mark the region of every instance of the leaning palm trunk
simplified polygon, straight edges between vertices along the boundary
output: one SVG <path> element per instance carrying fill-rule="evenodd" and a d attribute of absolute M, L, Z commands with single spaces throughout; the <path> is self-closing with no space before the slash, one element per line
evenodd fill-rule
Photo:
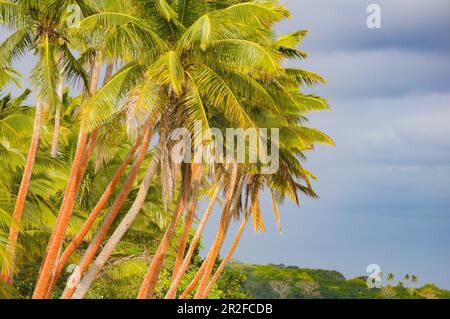
<path fill-rule="evenodd" d="M 66 229 L 69 223 L 73 207 L 75 203 L 78 186 L 77 180 L 83 177 L 79 175 L 80 165 L 83 159 L 88 137 L 88 132 L 82 123 L 80 129 L 80 133 L 74 158 L 70 172 L 63 200 L 47 249 L 47 253 L 43 261 L 33 295 L 33 299 L 41 299 L 46 297 L 51 286 L 59 255 L 63 242 Z M 99 56 L 95 60 L 92 74 L 90 91 L 95 92 L 97 88 L 100 73 L 101 61 Z"/>
<path fill-rule="evenodd" d="M 7 254 L 10 265 L 0 277 L 0 280 L 11 283 L 13 278 L 16 249 L 19 229 L 25 204 L 34 164 L 39 145 L 40 133 L 40 127 L 42 115 L 42 105 L 40 100 L 38 99 L 36 106 L 35 116 L 31 142 L 27 157 L 25 166 L 13 214 L 12 224 L 10 228 L 7 247 Z"/>
<path fill-rule="evenodd" d="M 203 261 L 202 266 L 201 264 L 200 268 L 195 276 L 181 295 L 179 299 L 186 299 L 186 298 L 195 288 L 200 280 L 201 279 L 202 279 L 205 272 L 205 270 L 213 253 L 213 247 L 211 247 L 211 248 Z M 225 203 L 226 207 L 227 203 Z M 213 260 L 213 264 L 214 266 L 214 262 Z M 187 264 L 186 267 L 188 266 Z"/>
<path fill-rule="evenodd" d="M 194 296 L 194 299 L 203 299 L 203 297 L 210 274 L 212 271 L 216 259 L 220 250 L 220 244 L 225 236 L 226 218 L 226 212 L 224 211 L 221 218 L 219 229 L 214 242 L 209 252 L 207 257 L 204 262 L 206 266 L 199 270 L 199 273 L 202 272 L 202 274 L 199 286 Z"/>
<path fill-rule="evenodd" d="M 124 235 L 130 227 L 140 211 L 143 205 L 151 183 L 156 173 L 156 172 L 160 154 L 157 148 L 154 154 L 142 182 L 136 198 L 132 206 L 109 239 L 100 253 L 97 257 L 74 293 L 72 299 L 82 299 L 85 295 L 111 255 Z"/>
<path fill-rule="evenodd" d="M 134 144 L 131 148 L 124 160 L 115 174 L 113 178 L 106 188 L 104 192 L 96 205 L 88 217 L 80 230 L 64 251 L 58 263 L 57 269 L 53 281 L 52 289 L 56 284 L 63 269 L 65 265 L 69 259 L 83 240 L 91 228 L 98 216 L 101 212 L 115 189 L 127 167 L 133 158 L 134 155 L 141 142 L 141 138 L 137 138 Z"/>
<path fill-rule="evenodd" d="M 164 260 L 165 255 L 167 251 L 169 243 L 174 233 L 177 224 L 183 212 L 187 206 L 185 202 L 186 197 L 182 190 L 180 193 L 178 204 L 170 223 L 162 240 L 161 241 L 149 267 L 148 271 L 141 285 L 137 298 L 140 299 L 144 299 L 151 298 L 159 276 Z M 203 166 L 199 166 L 194 165 L 193 169 L 194 175 L 193 190 L 191 198 L 191 201 L 195 201 L 195 199 L 198 195 L 199 188 L 203 170 Z"/>
<path fill-rule="evenodd" d="M 195 191 L 190 201 L 187 215 L 186 215 L 184 228 L 179 247 L 176 260 L 175 259 L 174 267 L 172 275 L 172 280 L 178 272 L 180 268 L 184 255 L 189 234 L 191 227 L 194 214 L 198 201 L 198 197 Z"/>
<path fill-rule="evenodd" d="M 239 228 L 231 247 L 230 248 L 226 256 L 222 261 L 208 285 L 204 293 L 204 298 L 207 298 L 211 290 L 219 278 L 224 269 L 231 259 L 232 256 L 241 238 L 243 231 L 244 231 L 250 215 L 251 214 L 247 213 Z"/>
<path fill-rule="evenodd" d="M 209 277 L 211 273 L 222 243 L 225 236 L 227 226 L 228 214 L 230 210 L 232 196 L 234 191 L 237 177 L 237 171 L 238 165 L 235 163 L 233 164 L 231 181 L 229 191 L 227 195 L 220 223 L 218 232 L 216 238 L 210 251 L 210 256 L 207 263 L 204 271 L 203 276 L 199 284 L 198 290 L 194 296 L 195 299 L 203 298 L 204 293 Z"/>
<path fill-rule="evenodd" d="M 167 299 L 172 299 L 176 297 L 177 289 L 180 283 L 183 276 L 187 270 L 196 247 L 200 239 L 201 234 L 211 213 L 215 203 L 217 200 L 221 188 L 222 180 L 216 187 L 213 194 L 209 204 L 201 220 L 184 259 L 180 268 L 173 279 L 169 289 L 165 297 Z"/>
<path fill-rule="evenodd" d="M 97 251 L 107 234 L 119 211 L 131 190 L 134 182 L 135 182 L 138 172 L 145 158 L 151 139 L 153 131 L 153 126 L 147 122 L 148 127 L 147 127 L 142 145 L 131 171 L 121 191 L 117 197 L 109 211 L 87 249 L 79 265 L 75 268 L 74 272 L 69 278 L 65 289 L 62 296 L 63 299 L 71 298 L 82 276 L 87 269 L 87 268 L 94 258 Z"/>
<path fill-rule="evenodd" d="M 192 201 L 190 205 L 185 221 L 184 228 L 177 254 L 177 257 L 175 261 L 174 266 L 172 273 L 172 280 L 174 279 L 180 268 L 182 263 L 186 248 L 186 246 L 188 239 L 191 227 L 195 209 L 197 202 Z"/>
<path fill-rule="evenodd" d="M 96 141 L 98 137 L 99 130 L 97 128 L 92 134 L 87 145 L 86 149 L 80 164 L 79 170 L 76 177 L 75 181 L 76 187 L 76 193 L 77 193 L 84 175 L 88 166 L 91 156 L 93 152 Z M 51 280 L 51 284 L 49 286 L 46 294 L 44 298 L 50 298 L 54 288 L 56 284 L 59 277 L 60 273 L 57 273 L 58 267 L 58 259 L 56 259 L 52 270 L 52 274 L 54 274 Z M 61 246 L 57 256 L 59 256 L 62 248 Z M 45 255 L 47 255 L 47 250 Z"/>
<path fill-rule="evenodd" d="M 188 286 L 180 296 L 179 299 L 186 299 L 189 294 L 193 291 L 202 277 L 206 268 L 211 252 L 209 252 L 207 256 L 205 258 L 197 273 L 191 281 Z"/>
<path fill-rule="evenodd" d="M 152 259 L 151 263 L 142 283 L 138 294 L 137 299 L 145 299 L 149 298 L 150 293 L 156 285 L 157 279 L 155 275 L 158 271 L 158 277 L 163 262 L 163 258 L 166 252 L 171 238 L 185 205 L 183 196 L 180 192 L 178 199 L 177 205 L 174 212 L 169 225 L 161 241 L 155 254 Z"/>
<path fill-rule="evenodd" d="M 77 194 L 82 180 L 85 174 L 87 168 L 97 140 L 99 133 L 99 128 L 96 128 L 92 133 L 82 159 L 75 181 L 75 194 Z M 50 298 L 51 294 L 53 290 L 56 285 L 60 275 L 63 268 L 68 259 L 76 248 L 69 246 L 64 252 L 63 256 L 61 256 L 60 260 L 67 259 L 63 262 L 56 260 L 53 269 L 52 273 L 54 274 L 50 284 L 48 288 L 47 294 L 45 298 Z M 113 64 L 108 64 L 105 74 L 103 84 L 104 85 L 111 79 L 113 70 Z M 98 81 L 98 74 L 94 73 L 95 69 L 93 65 L 91 72 L 91 76 L 96 75 L 95 81 Z M 91 89 L 94 90 L 94 85 L 97 85 L 93 83 Z M 46 251 L 44 256 L 46 256 L 48 251 Z M 84 234 L 80 241 L 84 238 Z M 72 252 L 68 249 L 72 249 L 73 248 Z M 50 242 L 53 238 L 51 236 Z M 60 254 L 58 252 L 58 257 Z M 62 209 L 64 209 L 62 205 Z M 61 95 L 62 97 L 62 90 Z"/>
<path fill-rule="evenodd" d="M 78 172 L 83 155 L 87 142 L 87 134 L 82 127 L 81 129 L 78 144 L 68 181 L 65 194 L 49 243 L 38 280 L 35 289 L 33 296 L 33 299 L 40 299 L 45 298 L 53 277 L 53 271 L 59 256 L 59 252 L 63 242 L 66 229 L 69 223 L 71 214 L 75 200 L 76 194 Z"/>
<path fill-rule="evenodd" d="M 59 100 L 56 106 L 54 122 L 54 128 L 52 142 L 51 147 L 51 151 L 50 155 L 52 158 L 56 158 L 58 154 L 59 132 L 60 132 L 61 122 L 61 108 L 63 96 L 64 86 L 64 74 L 62 70 L 61 69 L 59 82 L 58 84 L 57 95 Z"/>

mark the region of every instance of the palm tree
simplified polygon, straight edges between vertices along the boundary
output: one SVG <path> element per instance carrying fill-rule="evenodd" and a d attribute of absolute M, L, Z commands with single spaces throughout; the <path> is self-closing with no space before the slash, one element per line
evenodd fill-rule
<path fill-rule="evenodd" d="M 171 84 L 167 87 L 175 94 L 182 88 L 182 78 L 188 79 L 200 76 L 199 80 L 202 81 L 201 77 L 212 74 L 215 88 L 219 88 L 215 91 L 207 92 L 209 99 L 212 99 L 214 105 L 221 107 L 223 101 L 229 104 L 229 109 L 237 110 L 233 114 L 243 114 L 241 118 L 246 116 L 238 109 L 239 105 L 233 93 L 223 80 L 218 77 L 211 69 L 205 69 L 204 74 L 200 74 L 193 76 L 180 66 L 181 61 L 177 58 L 178 53 L 170 50 L 167 54 L 163 54 L 150 66 L 146 72 L 146 80 L 135 91 L 131 96 L 138 96 L 133 101 L 132 106 L 134 111 L 138 110 L 144 107 L 147 101 L 155 101 L 153 97 L 155 90 L 153 89 L 155 85 L 164 86 Z M 197 118 L 205 119 L 204 115 L 205 111 L 197 85 L 192 81 L 190 81 L 192 87 L 188 90 L 194 90 L 194 94 L 188 95 L 182 100 L 173 95 L 174 100 L 178 100 L 178 108 L 189 107 L 187 114 L 193 114 Z M 191 42 L 196 43 L 201 30 L 204 26 L 203 24 L 205 19 L 202 15 L 199 20 L 190 22 L 195 22 L 182 35 L 175 46 L 184 51 L 188 49 L 192 46 Z M 200 50 L 192 53 L 199 57 L 205 57 L 205 51 Z M 174 70 L 180 70 L 187 75 L 181 75 L 173 72 Z M 212 16 L 220 22 L 218 13 Z M 185 62 L 189 62 L 188 66 L 193 63 L 187 57 Z M 217 50 L 213 48 L 210 54 L 216 54 Z M 267 53 L 262 50 L 259 54 L 263 55 Z M 204 85 L 212 85 L 205 81 Z M 162 171 L 167 173 L 167 168 Z M 255 64 L 254 59 L 250 63 Z M 242 65 L 236 66 L 242 69 Z M 169 72 L 162 70 L 173 70 Z M 163 194 L 166 193 L 163 187 Z M 270 11 L 266 7 L 265 11 Z M 233 12 L 227 14 L 231 16 Z M 226 27 L 231 28 L 231 26 L 226 25 Z M 239 47 L 244 46 L 239 43 Z M 155 74 L 160 76 L 155 78 Z M 162 179 L 167 181 L 167 178 Z"/>
<path fill-rule="evenodd" d="M 0 220 L 3 226 L 11 224 L 10 213 L 6 210 L 13 197 L 13 173 L 15 169 L 20 169 L 19 165 L 13 163 L 19 163 L 23 152 L 20 146 L 24 139 L 24 134 L 23 130 L 30 122 L 27 113 L 27 108 L 22 105 L 24 101 L 32 91 L 26 89 L 19 97 L 13 98 L 11 94 L 7 94 L 1 97 L 0 102 L 0 166 L 2 173 L 0 180 L 0 188 L 2 189 L 0 212 Z M 0 268 L 3 274 L 7 269 L 11 267 L 9 257 L 6 250 L 8 234 L 0 233 L 0 240 L 2 244 L 0 247 Z"/>
<path fill-rule="evenodd" d="M 311 197 L 317 197 L 312 190 L 309 178 L 314 176 L 303 168 L 296 157 L 304 158 L 303 152 L 312 148 L 315 143 L 322 143 L 334 145 L 331 139 L 319 131 L 315 130 L 296 124 L 300 121 L 302 116 L 308 111 L 327 108 L 327 106 L 319 98 L 302 96 L 297 94 L 296 97 L 301 98 L 305 102 L 309 100 L 310 104 L 314 99 L 317 103 L 311 105 L 309 109 L 298 110 L 297 121 L 292 113 L 284 115 L 280 112 L 276 114 L 280 122 L 274 125 L 272 118 L 277 118 L 269 112 L 261 112 L 254 118 L 261 127 L 280 127 L 281 131 L 279 150 L 280 152 L 280 167 L 278 173 L 266 178 L 267 184 L 271 189 L 274 211 L 280 230 L 281 230 L 279 215 L 276 203 L 276 196 L 281 203 L 283 199 L 287 195 L 299 204 L 297 191 L 302 192 Z M 262 221 L 257 194 L 262 186 L 261 184 L 261 178 L 256 175 L 252 179 L 254 184 L 252 188 L 253 192 L 251 199 L 251 207 L 254 225 L 256 231 L 264 231 L 264 224 Z M 301 70 L 289 70 L 298 75 L 294 78 L 286 77 L 282 79 L 286 87 L 296 91 L 299 84 L 307 83 L 311 85 L 315 83 L 323 81 L 321 77 L 309 72 L 305 72 Z M 231 250 L 211 282 L 205 289 L 201 284 L 195 296 L 197 298 L 202 298 L 206 297 L 228 261 L 229 261 L 241 234 L 238 232 Z M 295 34 L 285 36 L 274 42 L 280 51 L 293 50 L 297 52 L 295 48 L 291 47 L 298 43 L 303 35 L 303 33 L 293 33 Z M 207 267 L 203 274 L 203 278 L 200 283 L 206 283 L 209 278 Z M 291 38 L 290 45 L 283 43 L 285 46 L 280 45 L 280 39 L 286 40 L 287 38 Z M 283 134 L 286 130 L 295 134 L 296 138 Z M 295 180 L 300 178 L 306 182 L 306 186 L 303 186 Z M 210 260 L 209 265 L 213 264 L 214 258 L 214 252 Z M 241 233 L 245 226 L 246 218 L 244 218 Z M 269 114 L 265 119 L 263 114 Z M 307 82 L 307 79 L 315 79 Z M 305 74 L 311 75 L 307 78 Z M 279 88 L 275 87 L 272 91 Z"/>
<path fill-rule="evenodd" d="M 170 53 L 166 56 L 161 57 L 163 58 L 157 60 L 154 65 L 150 68 L 155 67 L 154 72 L 148 72 L 148 70 L 147 73 L 156 73 L 157 74 L 164 73 L 160 71 L 162 67 L 161 62 L 163 65 L 167 63 L 172 66 L 167 69 L 178 70 L 184 70 L 183 66 L 177 65 L 182 61 L 177 61 L 177 56 L 176 58 L 175 52 L 168 52 Z M 176 88 L 180 89 L 182 87 L 180 79 L 183 77 L 179 76 L 174 76 L 177 74 L 170 74 L 170 77 L 166 78 L 163 77 L 158 79 L 153 79 L 149 76 L 146 81 L 142 87 L 145 88 L 149 85 L 151 86 L 152 81 L 156 82 L 157 84 L 162 85 L 160 84 L 170 83 L 171 87 L 176 89 Z M 151 267 L 150 266 L 151 271 L 149 271 L 149 276 L 145 277 L 147 278 L 147 282 L 145 282 L 141 290 L 141 292 L 140 296 L 146 296 L 151 294 L 151 291 L 154 286 L 155 282 L 153 278 L 157 278 L 158 268 L 159 267 L 156 267 L 156 271 L 152 271 L 155 270 Z M 308 131 L 305 129 L 301 130 L 297 130 L 300 132 L 297 134 L 305 134 L 304 131 L 310 135 L 314 136 L 316 139 L 318 135 L 323 141 L 327 138 L 323 136 L 325 135 L 316 134 L 318 133 L 313 131 Z M 316 100 L 313 98 L 309 98 L 305 97 L 304 96 L 302 101 L 301 99 L 299 99 L 303 97 L 298 97 L 296 101 L 300 101 L 297 103 L 303 102 L 303 103 L 312 101 Z M 203 27 L 205 27 L 199 21 L 203 22 L 204 24 L 203 20 L 205 20 L 202 16 L 198 21 L 192 25 L 196 27 L 198 27 L 199 26 L 195 25 L 197 23 Z M 208 92 L 208 95 L 204 96 L 204 98 L 209 98 L 210 100 L 212 96 L 214 99 L 214 92 Z M 306 77 L 301 77 L 296 74 L 295 73 L 295 78 L 299 78 L 303 80 Z M 139 99 L 134 106 L 135 107 L 139 108 Z M 177 218 L 178 214 L 174 214 L 174 221 L 177 221 Z M 245 117 L 249 117 L 245 115 L 245 111 L 240 113 Z M 314 80 L 310 80 L 310 82 L 317 80 L 320 77 L 316 77 Z M 182 37 L 181 36 L 181 40 L 185 41 L 186 40 Z M 212 52 L 216 55 L 218 55 L 216 51 Z M 141 91 L 141 99 L 144 100 L 142 97 L 142 88 Z M 320 104 L 320 101 L 316 101 L 316 104 Z M 292 50 L 289 52 L 296 52 L 298 51 Z M 183 45 L 185 45 L 184 42 L 179 42 Z M 189 74 L 187 72 L 187 78 L 189 78 Z M 180 245 L 180 250 L 182 250 L 182 245 Z M 310 133 L 316 133 L 315 136 Z M 238 83 L 242 86 L 242 82 Z M 311 76 L 307 79 L 311 79 L 312 76 Z M 244 41 L 245 44 L 249 44 L 248 43 Z M 241 45 L 243 44 L 239 42 L 237 42 Z M 246 80 L 250 81 L 247 77 Z M 218 244 L 217 243 L 216 247 L 220 245 Z M 194 77 L 190 77 L 191 80 Z M 215 82 L 216 84 L 214 85 L 217 85 L 217 81 Z M 206 86 L 209 83 L 205 83 Z M 255 83 L 251 83 L 255 85 L 257 84 Z M 213 261 L 216 258 L 212 258 Z M 156 265 L 160 264 L 158 262 Z M 192 32 L 192 30 L 188 31 Z M 243 76 L 241 73 L 241 77 Z M 237 119 L 233 119 L 231 120 L 235 120 Z M 235 101 L 238 103 L 240 102 Z M 174 222 L 172 225 L 175 224 Z M 240 55 L 239 58 L 241 58 Z M 161 257 L 158 258 L 161 259 Z M 166 61 L 167 58 L 167 62 Z"/>
<path fill-rule="evenodd" d="M 18 227 L 21 221 L 33 167 L 39 143 L 42 112 L 43 107 L 54 107 L 60 102 L 56 93 L 56 85 L 60 79 L 59 64 L 61 69 L 65 69 L 70 76 L 80 76 L 84 79 L 84 74 L 69 50 L 66 49 L 64 19 L 65 5 L 72 1 L 48 1 L 39 2 L 19 1 L 1 1 L 0 6 L 0 15 L 3 26 L 14 32 L 3 42 L 0 48 L 0 54 L 4 63 L 10 64 L 21 57 L 26 51 L 32 51 L 37 57 L 37 62 L 31 76 L 37 91 L 37 99 L 34 123 L 34 128 L 21 182 L 13 215 L 14 222 L 11 227 L 8 242 L 8 253 L 11 259 L 14 259 L 18 234 Z M 13 268 L 5 271 L 2 276 L 8 281 L 12 281 Z"/>
<path fill-rule="evenodd" d="M 154 44 L 156 50 L 162 46 L 162 42 L 146 25 L 142 28 L 143 22 L 126 13 L 121 13 L 120 10 L 129 8 L 113 1 L 104 7 L 98 7 L 81 21 L 81 31 L 83 36 L 87 38 L 91 47 L 87 52 L 94 57 L 92 65 L 90 88 L 89 92 L 92 96 L 84 103 L 80 112 L 81 114 L 80 134 L 64 197 L 55 227 L 42 266 L 34 297 L 43 298 L 49 289 L 55 275 L 58 256 L 76 199 L 79 183 L 83 177 L 85 165 L 81 166 L 90 131 L 92 130 L 89 145 L 93 147 L 98 136 L 99 127 L 115 112 L 115 104 L 122 96 L 135 82 L 140 75 L 140 69 L 136 65 L 130 64 L 124 66 L 108 81 L 97 92 L 97 85 L 100 74 L 100 68 L 103 60 L 111 61 L 112 57 L 129 58 L 130 48 L 117 42 L 117 32 L 128 32 L 128 36 L 138 36 L 130 30 L 139 32 L 140 37 L 148 37 L 148 43 Z M 131 173 L 127 188 L 123 190 L 121 198 L 118 202 L 119 207 L 128 192 L 136 174 Z M 103 35 L 104 42 L 98 43 L 99 33 Z M 134 171 L 138 170 L 142 161 L 138 161 Z M 117 52 L 123 48 L 122 55 Z M 154 130 L 150 126 L 149 134 Z M 113 47 L 111 41 L 116 41 Z M 90 156 L 85 156 L 87 162 Z M 150 134 L 148 140 L 152 139 Z"/>
<path fill-rule="evenodd" d="M 407 283 L 410 279 L 411 278 L 409 274 L 407 273 L 404 277 L 405 283 Z"/>
<path fill-rule="evenodd" d="M 10 215 L 16 199 L 16 194 L 21 182 L 21 171 L 23 167 L 23 160 L 27 155 L 27 143 L 32 133 L 34 113 L 34 107 L 22 105 L 30 93 L 27 89 L 18 97 L 12 99 L 10 94 L 3 97 L 0 101 L 0 169 L 2 173 L 0 180 L 0 186 L 2 190 L 0 198 L 0 220 L 6 225 L 11 225 L 13 221 Z M 50 160 L 45 156 L 37 156 L 32 175 L 25 206 L 22 223 L 19 228 L 22 234 L 17 246 L 18 257 L 13 259 L 21 263 L 26 253 L 39 249 L 38 245 L 43 243 L 38 238 L 48 235 L 48 230 L 53 219 L 53 213 L 50 198 L 56 198 L 63 181 L 60 177 L 64 169 L 60 160 Z M 7 251 L 8 246 L 8 232 L 3 236 L 3 228 L 0 232 L 0 256 L 0 267 L 3 273 L 12 268 Z M 40 144 L 43 151 L 47 150 L 50 140 L 50 135 L 46 133 L 45 125 Z M 8 291 L 13 288 L 2 283 L 2 288 Z M 20 269 L 15 267 L 16 273 Z"/>

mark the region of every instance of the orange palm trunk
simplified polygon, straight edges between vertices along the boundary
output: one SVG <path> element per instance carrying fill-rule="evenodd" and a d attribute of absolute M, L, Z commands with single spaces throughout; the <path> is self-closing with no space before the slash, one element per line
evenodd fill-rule
<path fill-rule="evenodd" d="M 76 153 L 74 159 L 69 177 L 68 183 L 63 201 L 61 205 L 61 209 L 55 224 L 43 263 L 33 296 L 33 299 L 40 299 L 45 298 L 53 277 L 53 272 L 64 237 L 65 232 L 69 222 L 76 195 L 77 177 L 79 168 L 81 163 L 87 139 L 87 133 L 82 131 L 81 131 Z"/>
<path fill-rule="evenodd" d="M 145 201 L 151 182 L 155 175 L 159 161 L 160 153 L 159 145 L 155 151 L 140 186 L 139 191 L 132 206 L 103 247 L 101 251 L 97 256 L 79 284 L 72 297 L 72 299 L 82 299 L 86 294 L 107 261 L 139 213 Z"/>
<path fill-rule="evenodd" d="M 57 93 L 59 101 L 58 102 L 56 106 L 54 121 L 54 128 L 52 142 L 51 147 L 51 151 L 50 156 L 54 158 L 56 158 L 58 154 L 58 147 L 59 135 L 61 124 L 61 107 L 63 95 L 64 87 L 64 73 L 61 69 L 60 73 L 60 77 L 58 85 Z M 61 60 L 61 57 L 58 59 Z"/>
<path fill-rule="evenodd" d="M 180 217 L 186 205 L 183 198 L 183 194 L 180 192 L 177 208 L 162 240 L 159 245 L 158 249 L 153 258 L 146 275 L 141 285 L 141 287 L 137 297 L 139 299 L 144 299 L 151 298 L 155 287 L 158 280 L 168 246 Z M 194 178 L 194 191 L 192 195 L 191 200 L 197 197 L 202 174 L 202 166 L 198 167 L 194 165 L 193 169 L 195 177 Z"/>
<path fill-rule="evenodd" d="M 53 272 L 60 249 L 63 242 L 63 237 L 69 222 L 76 195 L 77 178 L 79 167 L 81 163 L 87 139 L 87 133 L 81 132 L 76 153 L 74 159 L 64 197 L 60 212 L 56 221 L 49 244 L 47 251 L 35 289 L 33 296 L 33 299 L 40 299 L 46 297 L 50 282 L 53 277 Z"/>
<path fill-rule="evenodd" d="M 205 268 L 202 275 L 199 286 L 194 296 L 194 299 L 202 299 L 211 272 L 214 266 L 214 263 L 216 259 L 220 249 L 220 243 L 224 235 L 224 232 L 226 220 L 226 211 L 223 211 L 217 235 L 208 255 L 208 259 L 207 259 Z"/>
<path fill-rule="evenodd" d="M 82 162 L 86 147 L 88 136 L 87 131 L 82 124 L 80 128 L 80 133 L 74 158 L 70 172 L 69 177 L 60 211 L 47 248 L 47 253 L 43 261 L 40 272 L 33 295 L 33 299 L 41 299 L 46 297 L 52 283 L 55 269 L 59 255 L 60 250 L 63 243 L 65 231 L 69 223 L 73 207 L 76 199 L 76 195 L 78 187 L 78 180 L 83 177 L 79 175 L 79 170 Z M 101 61 L 100 56 L 97 56 L 92 72 L 91 83 L 91 92 L 95 92 L 96 90 L 100 73 Z"/>
<path fill-rule="evenodd" d="M 202 264 L 197 273 L 188 286 L 180 296 L 179 299 L 186 299 L 186 298 L 195 288 L 202 277 L 203 275 L 210 256 L 210 251 L 207 256 L 205 258 Z"/>
<path fill-rule="evenodd" d="M 83 177 L 84 177 L 86 171 L 98 136 L 99 130 L 95 129 L 90 138 L 84 154 L 75 180 L 76 188 L 75 192 L 77 193 Z M 56 274 L 58 267 L 58 259 L 56 259 L 53 268 L 52 273 L 54 274 L 52 278 L 51 283 L 48 288 L 45 298 L 50 298 L 54 288 L 56 284 L 60 274 Z M 61 247 L 58 256 L 60 255 Z"/>
<path fill-rule="evenodd" d="M 66 288 L 63 293 L 62 298 L 65 299 L 71 298 L 83 274 L 87 269 L 94 257 L 96 253 L 106 236 L 119 211 L 131 190 L 143 161 L 144 161 L 151 139 L 153 131 L 153 126 L 148 125 L 141 148 L 136 159 L 132 169 L 122 189 L 99 228 L 86 251 L 80 263 L 74 272 L 75 276 L 71 276 L 68 281 Z"/>
<path fill-rule="evenodd" d="M 122 163 L 111 181 L 105 190 L 100 199 L 88 217 L 80 230 L 64 251 L 59 261 L 57 269 L 55 275 L 53 286 L 56 284 L 63 269 L 65 265 L 76 249 L 83 240 L 91 228 L 96 219 L 103 209 L 105 205 L 114 191 L 121 178 L 127 167 L 131 161 L 135 153 L 141 142 L 141 138 L 138 138 L 130 150 Z"/>
<path fill-rule="evenodd" d="M 237 172 L 238 165 L 234 162 L 232 170 L 232 174 L 230 186 L 226 199 L 217 235 L 213 245 L 211 249 L 211 254 L 206 265 L 203 276 L 201 280 L 197 291 L 194 297 L 196 299 L 204 298 L 203 297 L 209 277 L 211 273 L 216 259 L 218 254 L 225 235 L 228 214 L 231 204 L 231 199 L 235 187 Z"/>
<path fill-rule="evenodd" d="M 200 222 L 196 232 L 193 239 L 180 268 L 173 279 L 170 287 L 165 297 L 167 299 L 172 299 L 176 297 L 176 292 L 180 282 L 183 276 L 187 270 L 189 266 L 192 257 L 206 223 L 211 213 L 218 196 L 221 189 L 221 182 L 216 188 L 208 206 Z"/>
<path fill-rule="evenodd" d="M 0 280 L 11 283 L 13 278 L 15 257 L 19 228 L 21 222 L 31 177 L 33 167 L 39 145 L 40 133 L 40 127 L 42 115 L 42 104 L 38 99 L 36 107 L 32 137 L 21 182 L 19 189 L 13 214 L 13 218 L 9 233 L 7 248 L 7 254 L 10 265 L 2 275 L 1 273 Z"/>
<path fill-rule="evenodd" d="M 198 199 L 198 190 L 194 191 L 191 197 L 188 213 L 185 220 L 185 224 L 177 255 L 176 261 L 175 262 L 173 271 L 172 278 L 177 274 L 181 265 L 183 259 L 188 238 L 191 227 L 195 209 L 197 205 Z M 199 185 L 198 183 L 197 187 L 198 189 Z"/>
<path fill-rule="evenodd" d="M 173 216 L 163 238 L 160 243 L 142 283 L 138 294 L 137 299 L 145 299 L 149 298 L 150 293 L 156 285 L 157 279 L 155 275 L 158 271 L 158 276 L 163 262 L 163 258 L 168 247 L 171 236 L 175 230 L 177 224 L 184 206 L 183 198 L 181 194 L 179 196 L 178 203 Z"/>
<path fill-rule="evenodd" d="M 229 250 L 226 256 L 222 261 L 216 272 L 209 283 L 204 293 L 204 298 L 207 298 L 211 290 L 219 278 L 224 269 L 231 259 L 232 256 L 241 238 L 243 231 L 244 231 L 250 215 L 251 214 L 247 213 L 239 228 L 235 238 L 232 245 Z"/>

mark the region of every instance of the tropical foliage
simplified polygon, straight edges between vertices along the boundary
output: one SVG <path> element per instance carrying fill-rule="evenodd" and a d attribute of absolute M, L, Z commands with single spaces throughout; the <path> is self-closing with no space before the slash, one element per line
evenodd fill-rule
<path fill-rule="evenodd" d="M 237 288 L 244 277 L 225 269 L 250 218 L 257 233 L 266 230 L 258 198 L 264 193 L 270 194 L 276 219 L 281 230 L 281 218 L 277 206 L 287 198 L 300 205 L 300 195 L 317 198 L 310 181 L 317 178 L 302 165 L 316 144 L 335 145 L 327 135 L 308 125 L 307 113 L 328 109 L 327 101 L 317 96 L 302 93 L 302 88 L 325 82 L 322 77 L 310 71 L 286 67 L 286 61 L 305 59 L 307 54 L 297 49 L 306 32 L 302 30 L 279 36 L 272 27 L 290 16 L 289 12 L 276 0 L 218 0 L 95 0 L 0 0 L 0 21 L 10 34 L 0 47 L 1 62 L 0 167 L 0 239 L 0 295 L 40 298 L 131 297 L 146 298 L 231 297 L 235 293 L 242 297 L 247 295 Z M 203 129 L 216 128 L 223 132 L 229 127 L 279 129 L 279 140 L 274 142 L 279 153 L 279 169 L 273 174 L 263 174 L 261 162 L 174 163 L 172 156 L 175 144 L 170 138 L 173 129 L 185 127 L 193 141 L 197 138 L 195 123 L 201 121 Z M 4 92 L 5 84 L 20 84 L 14 67 L 20 60 L 31 56 L 36 63 L 29 75 L 33 86 L 15 99 Z M 203 260 L 197 255 L 203 230 L 215 204 L 221 204 L 221 214 L 216 237 Z M 221 261 L 219 254 L 233 219 L 241 225 L 230 249 Z M 213 139 L 206 139 L 202 145 L 211 156 L 215 155 Z M 198 210 L 198 203 L 206 197 L 210 203 L 203 215 Z M 197 159 L 200 150 L 192 148 L 184 150 Z"/>

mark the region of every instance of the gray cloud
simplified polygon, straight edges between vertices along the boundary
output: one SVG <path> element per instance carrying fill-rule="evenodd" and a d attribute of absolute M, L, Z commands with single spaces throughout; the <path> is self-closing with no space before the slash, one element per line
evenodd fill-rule
<path fill-rule="evenodd" d="M 313 53 L 308 60 L 296 63 L 296 66 L 313 70 L 323 75 L 328 81 L 328 85 L 313 90 L 333 99 L 340 98 L 361 98 L 395 96 L 411 94 L 422 94 L 434 92 L 446 92 L 450 86 L 450 61 L 447 56 L 433 53 L 423 53 L 408 51 L 402 51 L 397 49 L 381 50 L 351 51 L 340 51 Z"/>
<path fill-rule="evenodd" d="M 405 0 L 340 0 L 328 1 L 306 0 L 299 1 L 295 0 L 281 0 L 293 13 L 293 19 L 287 23 L 282 24 L 279 28 L 280 32 L 288 32 L 300 28 L 306 28 L 310 30 L 311 36 L 305 40 L 305 47 L 310 51 L 325 51 L 347 49 L 356 50 L 393 48 L 426 51 L 446 52 L 450 51 L 450 2 L 446 0 L 413 1 Z M 382 28 L 374 30 L 368 29 L 366 25 L 367 16 L 366 9 L 368 5 L 373 3 L 379 4 L 381 8 Z"/>

